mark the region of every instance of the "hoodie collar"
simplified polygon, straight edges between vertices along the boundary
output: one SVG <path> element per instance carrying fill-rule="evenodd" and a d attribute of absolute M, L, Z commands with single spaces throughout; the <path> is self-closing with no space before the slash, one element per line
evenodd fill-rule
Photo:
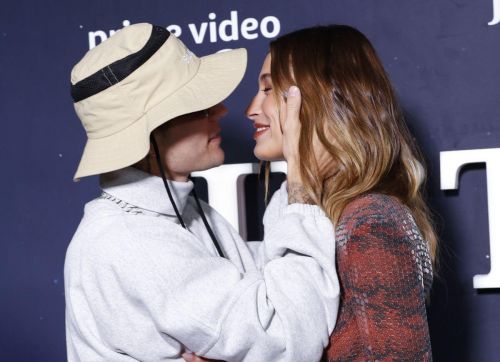
<path fill-rule="evenodd" d="M 101 175 L 100 180 L 101 189 L 108 194 L 139 208 L 165 215 L 171 215 L 175 216 L 175 212 L 173 206 L 170 201 L 162 179 L 139 170 L 132 167 L 122 169 Z M 189 195 L 193 187 L 192 181 L 182 182 L 172 181 L 168 180 L 178 210 L 182 214 Z"/>

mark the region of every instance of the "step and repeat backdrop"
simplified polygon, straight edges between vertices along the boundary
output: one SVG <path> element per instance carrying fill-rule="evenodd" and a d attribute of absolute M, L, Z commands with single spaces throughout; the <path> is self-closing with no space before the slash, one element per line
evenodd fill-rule
<path fill-rule="evenodd" d="M 263 193 L 256 174 L 257 162 L 253 155 L 253 127 L 244 115 L 245 108 L 257 90 L 257 76 L 271 39 L 291 31 L 318 24 L 347 24 L 357 27 L 373 42 L 395 86 L 411 129 L 424 150 L 429 170 L 428 193 L 440 235 L 440 264 L 428 310 L 433 352 L 435 361 L 499 361 L 500 355 L 500 0 L 308 0 L 245 1 L 203 0 L 172 1 L 166 0 L 8 1 L 0 3 L 0 151 L 1 165 L 0 188 L 2 204 L 0 208 L 0 361 L 65 361 L 63 266 L 66 248 L 81 218 L 84 204 L 98 194 L 97 178 L 93 177 L 74 183 L 72 178 L 85 142 L 85 134 L 74 112 L 69 92 L 69 76 L 72 66 L 91 48 L 104 41 L 120 29 L 136 22 L 149 22 L 166 27 L 199 56 L 230 48 L 245 47 L 249 53 L 248 70 L 241 85 L 225 103 L 231 113 L 221 122 L 226 161 L 221 168 L 197 175 L 197 188 L 249 239 L 258 239 L 262 232 L 259 221 L 263 211 Z M 273 164 L 273 188 L 283 179 L 284 164 Z"/>

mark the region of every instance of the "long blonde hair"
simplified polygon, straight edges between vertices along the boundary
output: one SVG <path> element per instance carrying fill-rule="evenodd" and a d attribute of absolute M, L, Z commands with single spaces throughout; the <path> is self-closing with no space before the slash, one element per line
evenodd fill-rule
<path fill-rule="evenodd" d="M 432 260 L 436 261 L 437 241 L 429 210 L 422 194 L 426 176 L 422 156 L 406 125 L 390 81 L 372 45 L 362 33 L 350 26 L 332 25 L 303 29 L 283 36 L 270 43 L 273 91 L 277 97 L 292 84 L 298 85 L 302 95 L 302 104 L 300 115 L 302 129 L 299 143 L 301 176 L 308 191 L 336 224 L 347 204 L 360 195 L 372 192 L 377 192 L 395 196 L 410 209 L 417 224 L 428 244 Z M 329 167 L 320 166 L 314 144 L 318 142 L 330 158 Z"/>

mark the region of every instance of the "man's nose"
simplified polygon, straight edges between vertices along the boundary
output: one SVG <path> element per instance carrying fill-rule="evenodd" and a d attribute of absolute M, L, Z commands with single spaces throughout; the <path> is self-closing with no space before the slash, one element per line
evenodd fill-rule
<path fill-rule="evenodd" d="M 212 107 L 208 110 L 208 115 L 209 119 L 215 119 L 217 120 L 227 115 L 228 111 L 227 107 L 222 103 L 220 103 Z"/>

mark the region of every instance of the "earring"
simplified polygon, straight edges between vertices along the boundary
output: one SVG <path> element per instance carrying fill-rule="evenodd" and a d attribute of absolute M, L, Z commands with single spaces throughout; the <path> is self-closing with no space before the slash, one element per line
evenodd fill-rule
<path fill-rule="evenodd" d="M 209 116 L 209 109 L 205 109 L 204 113 L 205 111 L 205 117 L 208 118 Z"/>

